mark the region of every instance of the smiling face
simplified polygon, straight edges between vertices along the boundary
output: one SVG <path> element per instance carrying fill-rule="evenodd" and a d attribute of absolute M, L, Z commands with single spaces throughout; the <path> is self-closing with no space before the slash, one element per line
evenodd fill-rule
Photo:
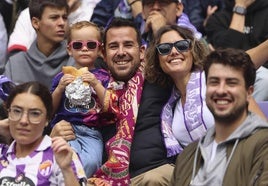
<path fill-rule="evenodd" d="M 226 123 L 227 122 L 229 123 L 238 119 L 239 118 L 246 117 L 247 113 L 247 107 L 249 99 L 253 91 L 252 85 L 247 91 L 245 84 L 245 81 L 242 72 L 229 66 L 215 63 L 217 64 L 212 64 L 208 71 L 207 81 L 206 100 L 207 105 L 210 110 L 214 116 L 215 120 Z"/>
<path fill-rule="evenodd" d="M 11 136 L 14 138 L 19 146 L 31 147 L 35 147 L 39 144 L 43 137 L 42 136 L 43 131 L 45 127 L 48 123 L 46 116 L 46 109 L 43 103 L 39 97 L 33 94 L 27 92 L 25 93 L 21 93 L 15 96 L 10 106 L 10 108 L 14 108 L 24 110 L 24 112 L 22 116 L 18 121 L 14 121 L 10 119 L 9 118 Z M 29 113 L 30 109 L 32 111 L 37 111 L 41 113 L 42 113 L 41 119 L 40 123 L 36 124 L 33 124 L 29 122 L 27 114 L 25 112 Z"/>
<path fill-rule="evenodd" d="M 144 46 L 140 47 L 137 41 L 137 34 L 134 28 L 126 26 L 118 27 L 111 28 L 107 31 L 106 38 L 104 57 L 110 71 L 115 79 L 122 81 L 127 81 L 133 76 L 140 65 L 141 60 L 144 58 Z"/>
<path fill-rule="evenodd" d="M 174 79 L 187 76 L 189 75 L 193 65 L 193 59 L 190 48 L 188 51 L 180 52 L 173 46 L 171 52 L 167 55 L 162 55 L 158 54 L 160 65 L 163 71 Z M 176 31 L 172 30 L 165 33 L 161 36 L 159 44 L 164 43 L 175 43 L 173 42 L 184 40 Z"/>
<path fill-rule="evenodd" d="M 79 50 L 73 49 L 73 47 L 69 45 L 67 48 L 67 50 L 70 56 L 73 56 L 74 60 L 75 58 L 77 68 L 84 67 L 88 67 L 89 69 L 93 69 L 94 67 L 94 63 L 97 58 L 101 53 L 101 46 L 99 45 L 97 45 L 95 49 L 89 49 L 85 46 L 84 46 Z M 92 26 L 88 26 L 78 29 L 73 29 L 71 33 L 71 41 L 86 41 L 90 40 L 95 41 L 99 41 L 101 36 L 100 35 L 99 31 L 94 27 Z"/>

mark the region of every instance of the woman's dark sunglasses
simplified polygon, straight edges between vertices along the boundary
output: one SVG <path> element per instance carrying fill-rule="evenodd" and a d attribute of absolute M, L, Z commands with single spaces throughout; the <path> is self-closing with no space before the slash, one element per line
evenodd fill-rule
<path fill-rule="evenodd" d="M 174 46 L 178 52 L 185 52 L 189 50 L 191 46 L 191 41 L 188 39 L 183 40 L 177 41 L 173 43 L 163 43 L 159 44 L 156 46 L 157 50 L 160 55 L 166 55 L 170 54 L 171 51 L 173 47 Z"/>
<path fill-rule="evenodd" d="M 73 49 L 77 50 L 81 50 L 84 46 L 86 46 L 88 50 L 93 50 L 97 48 L 97 47 L 101 45 L 101 43 L 97 41 L 91 40 L 87 40 L 89 41 L 73 41 L 69 43 L 69 47 L 70 45 Z"/>

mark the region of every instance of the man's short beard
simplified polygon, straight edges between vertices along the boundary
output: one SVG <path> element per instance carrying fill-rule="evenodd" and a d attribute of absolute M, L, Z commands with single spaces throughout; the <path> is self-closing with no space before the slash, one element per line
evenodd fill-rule
<path fill-rule="evenodd" d="M 248 113 L 248 103 L 245 104 L 239 107 L 235 110 L 227 115 L 220 116 L 218 115 L 208 106 L 209 109 L 212 113 L 216 122 L 225 123 L 231 124 L 231 123 L 239 118 L 244 113 L 245 109 L 246 109 Z"/>
<path fill-rule="evenodd" d="M 113 77 L 116 81 L 121 81 L 126 82 L 130 80 L 136 73 L 139 67 L 139 65 L 137 65 L 136 67 L 135 65 L 135 70 L 131 71 L 128 75 L 121 77 L 123 76 L 119 76 L 113 71 L 111 71 L 111 73 Z"/>

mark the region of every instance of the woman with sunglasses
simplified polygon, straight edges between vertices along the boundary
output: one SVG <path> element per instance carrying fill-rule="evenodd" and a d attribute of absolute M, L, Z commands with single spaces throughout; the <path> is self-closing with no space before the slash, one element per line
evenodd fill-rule
<path fill-rule="evenodd" d="M 167 85 L 174 85 L 171 96 L 163 109 L 161 118 L 162 120 L 162 131 L 167 151 L 167 156 L 170 157 L 174 156 L 181 152 L 185 146 L 203 136 L 209 127 L 210 127 L 215 123 L 212 115 L 208 109 L 205 102 L 205 77 L 203 71 L 203 65 L 202 61 L 209 52 L 205 45 L 198 40 L 196 40 L 190 30 L 174 25 L 170 26 L 168 25 L 159 30 L 153 42 L 149 47 L 146 56 L 146 60 L 145 75 L 147 80 L 151 82 L 156 82 L 164 86 Z"/>
<path fill-rule="evenodd" d="M 87 21 L 83 21 L 75 23 L 71 26 L 67 37 L 68 43 L 67 50 L 70 56 L 74 58 L 75 62 L 75 66 L 77 69 L 88 68 L 85 72 L 76 77 L 70 74 L 59 73 L 53 80 L 52 89 L 53 105 L 53 109 L 56 114 L 51 123 L 51 128 L 59 122 L 70 122 L 65 124 L 67 129 L 62 130 L 62 134 L 58 134 L 64 137 L 79 155 L 83 164 L 87 177 L 91 177 L 94 172 L 100 167 L 102 163 L 103 143 L 102 136 L 99 130 L 105 120 L 104 114 L 100 115 L 102 99 L 97 97 L 98 89 L 99 87 L 101 92 L 105 91 L 104 87 L 107 87 L 109 80 L 109 73 L 102 69 L 95 68 L 94 64 L 98 56 L 101 55 L 101 33 L 99 28 L 93 23 Z M 72 95 L 68 94 L 72 88 L 76 92 Z M 83 84 L 85 89 L 80 90 L 80 89 Z M 76 97 L 80 99 L 72 99 Z"/>
<path fill-rule="evenodd" d="M 78 180 L 85 180 L 85 176 L 82 165 L 77 156 L 63 138 L 59 137 L 51 138 L 48 136 L 43 134 L 44 129 L 48 124 L 52 116 L 52 98 L 50 93 L 46 86 L 36 82 L 29 82 L 17 86 L 13 89 L 6 102 L 6 106 L 8 111 L 8 120 L 2 120 L 0 124 L 0 128 L 9 132 L 14 140 L 8 147 L 8 145 L 0 144 L 0 185 L 64 185 L 68 186 L 80 185 Z"/>
<path fill-rule="evenodd" d="M 214 125 L 214 118 L 207 106 L 205 100 L 205 90 L 206 92 L 205 76 L 203 70 L 203 60 L 209 51 L 205 44 L 195 39 L 191 31 L 185 28 L 174 25 L 168 25 L 161 28 L 147 50 L 146 57 L 145 76 L 148 81 L 157 83 L 163 86 L 169 85 L 173 85 L 172 93 L 168 101 L 162 111 L 161 120 L 162 129 L 168 157 L 176 156 L 178 154 L 190 143 L 197 140 L 205 134 L 208 128 Z M 255 100 L 251 99 L 249 105 L 249 110 L 259 114 L 264 117 L 263 114 L 257 106 Z"/>

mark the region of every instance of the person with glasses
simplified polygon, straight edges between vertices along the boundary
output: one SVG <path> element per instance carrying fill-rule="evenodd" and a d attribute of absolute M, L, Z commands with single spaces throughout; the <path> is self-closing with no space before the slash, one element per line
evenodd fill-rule
<path fill-rule="evenodd" d="M 67 65 L 73 65 L 75 60 L 71 59 L 66 51 L 66 46 L 65 39 L 67 27 L 67 17 L 69 8 L 66 0 L 45 0 L 41 1 L 37 0 L 31 0 L 29 4 L 29 8 L 32 27 L 34 28 L 37 35 L 35 40 L 27 51 L 20 52 L 16 54 L 9 58 L 3 69 L 4 73 L 2 73 L 14 82 L 14 83 L 19 84 L 30 81 L 37 81 L 44 84 L 50 89 L 53 77 L 61 71 L 62 66 Z M 21 37 L 29 37 L 26 35 L 21 35 Z"/>
<path fill-rule="evenodd" d="M 203 70 L 203 65 L 202 61 L 208 53 L 208 48 L 202 43 L 194 38 L 193 33 L 188 29 L 174 25 L 161 28 L 157 34 L 151 46 L 148 48 L 146 57 L 147 63 L 145 70 L 146 79 L 151 82 L 156 82 L 162 86 L 173 85 L 173 89 L 170 97 L 166 105 L 164 106 L 161 117 L 162 121 L 161 125 L 165 143 L 167 150 L 167 157 L 177 156 L 188 144 L 204 135 L 208 128 L 212 126 L 214 122 L 214 118 L 208 109 L 205 102 L 205 80 Z"/>
<path fill-rule="evenodd" d="M 205 75 L 203 70 L 204 60 L 208 52 L 207 46 L 195 39 L 192 32 L 188 29 L 174 25 L 163 26 L 158 32 L 156 36 L 149 48 L 146 50 L 146 55 L 145 78 L 150 82 L 155 82 L 164 87 L 168 85 L 173 86 L 171 96 L 163 108 L 161 116 L 161 126 L 164 143 L 167 150 L 167 157 L 175 157 L 182 152 L 185 147 L 205 135 L 208 129 L 214 126 L 214 118 L 206 103 L 206 98 L 205 94 L 206 88 Z M 249 99 L 249 109 L 259 114 L 264 118 L 264 116 L 254 99 Z"/>
<path fill-rule="evenodd" d="M 17 86 L 12 90 L 6 102 L 6 106 L 8 113 L 8 119 L 0 123 L 1 132 L 3 130 L 9 133 L 12 137 L 14 139 L 10 145 L 0 144 L 0 185 L 54 185 L 77 186 L 85 182 L 85 174 L 81 163 L 77 155 L 63 138 L 59 137 L 50 138 L 49 136 L 43 134 L 45 128 L 51 119 L 53 114 L 52 107 L 52 97 L 47 87 L 37 82 L 28 82 Z"/>
<path fill-rule="evenodd" d="M 99 55 L 101 55 L 101 32 L 97 25 L 88 21 L 81 21 L 71 25 L 67 37 L 68 44 L 67 47 L 68 54 L 73 57 L 75 61 L 75 69 L 84 69 L 86 66 L 86 71 L 76 76 L 73 74 L 61 72 L 54 77 L 52 85 L 53 109 L 56 115 L 50 123 L 51 127 L 63 120 L 67 122 L 70 122 L 75 134 L 75 139 L 70 139 L 69 143 L 79 155 L 83 164 L 87 177 L 91 177 L 94 172 L 102 165 L 103 143 L 102 136 L 99 130 L 105 120 L 104 115 L 100 113 L 102 109 L 103 97 L 104 93 L 110 78 L 109 73 L 103 69 L 95 68 L 94 63 Z M 64 137 L 68 138 L 73 136 L 67 133 Z"/>

